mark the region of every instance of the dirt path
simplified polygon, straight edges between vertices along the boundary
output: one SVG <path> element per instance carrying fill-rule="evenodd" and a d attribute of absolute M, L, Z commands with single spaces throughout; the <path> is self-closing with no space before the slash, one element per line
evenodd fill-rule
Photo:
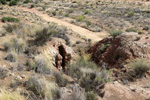
<path fill-rule="evenodd" d="M 34 13 L 41 17 L 45 20 L 49 22 L 53 22 L 59 24 L 57 25 L 61 25 L 71 29 L 75 32 L 81 36 L 86 38 L 89 39 L 90 39 L 94 42 L 98 41 L 102 39 L 107 36 L 107 33 L 105 32 L 93 32 L 81 27 L 67 22 L 56 18 L 50 17 L 46 14 L 44 14 L 41 12 L 35 9 L 31 9 L 27 8 L 19 7 L 21 9 L 24 11 L 25 11 L 29 12 Z"/>

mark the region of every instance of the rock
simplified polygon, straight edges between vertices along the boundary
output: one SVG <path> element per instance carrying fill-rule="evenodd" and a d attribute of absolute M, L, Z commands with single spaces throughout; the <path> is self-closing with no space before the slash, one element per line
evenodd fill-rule
<path fill-rule="evenodd" d="M 104 100 L 145 100 L 146 99 L 142 94 L 135 91 L 131 91 L 130 87 L 129 87 L 125 85 L 123 85 L 117 82 L 117 81 L 114 83 L 107 83 L 105 86 L 105 94 L 103 98 L 101 99 Z"/>
<path fill-rule="evenodd" d="M 150 100 L 150 97 L 149 97 L 145 100 Z"/>
<path fill-rule="evenodd" d="M 51 41 L 47 42 L 47 44 L 45 48 L 45 51 L 46 55 L 49 55 L 49 58 L 48 58 L 50 62 L 52 62 L 53 65 L 57 68 L 61 70 L 61 69 L 65 71 L 66 69 L 66 65 L 70 62 L 72 58 L 74 53 L 71 47 L 67 46 L 65 41 L 63 39 L 57 38 L 52 38 Z"/>
<path fill-rule="evenodd" d="M 18 76 L 14 79 L 18 80 L 22 80 L 22 77 L 20 76 Z"/>
<path fill-rule="evenodd" d="M 128 85 L 129 83 L 129 81 L 125 79 L 122 79 L 122 83 L 125 85 Z"/>
<path fill-rule="evenodd" d="M 100 41 L 91 47 L 88 52 L 92 54 L 92 58 L 97 64 L 102 65 L 102 62 L 104 62 L 111 66 L 111 68 L 121 68 L 123 63 L 126 63 L 128 59 L 131 60 L 135 59 L 136 58 L 150 58 L 150 39 L 145 39 L 146 35 L 138 35 L 137 33 L 131 32 L 127 32 L 129 33 L 123 33 L 123 34 L 116 37 L 115 38 L 111 37 L 106 38 Z M 138 38 L 140 38 L 139 40 L 135 40 Z M 125 71 L 127 70 L 123 69 L 121 70 Z"/>
<path fill-rule="evenodd" d="M 135 92 L 137 90 L 136 87 L 131 86 L 131 88 L 130 86 L 131 91 Z"/>
<path fill-rule="evenodd" d="M 1 67 L 5 68 L 8 66 L 4 65 Z"/>
<path fill-rule="evenodd" d="M 22 64 L 18 64 L 17 67 L 15 67 L 14 66 L 13 71 L 23 71 L 24 70 L 24 66 Z"/>
<path fill-rule="evenodd" d="M 9 76 L 14 76 L 14 73 L 10 73 Z"/>
<path fill-rule="evenodd" d="M 26 76 L 25 75 L 21 75 L 21 78 L 26 78 Z"/>
<path fill-rule="evenodd" d="M 3 68 L 0 68 L 0 79 L 5 79 L 3 78 L 7 77 L 8 70 Z"/>
<path fill-rule="evenodd" d="M 16 62 L 15 54 L 14 56 L 12 53 L 8 53 L 7 57 L 5 59 L 10 61 L 11 62 Z"/>
<path fill-rule="evenodd" d="M 65 74 L 63 74 L 63 76 L 68 82 L 69 83 L 74 83 L 75 81 L 71 78 L 73 77 L 68 76 Z"/>

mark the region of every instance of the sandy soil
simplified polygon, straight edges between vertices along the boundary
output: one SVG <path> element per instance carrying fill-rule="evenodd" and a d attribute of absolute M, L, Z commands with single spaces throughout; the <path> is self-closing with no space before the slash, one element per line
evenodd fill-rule
<path fill-rule="evenodd" d="M 37 15 L 41 17 L 45 20 L 49 22 L 53 22 L 59 24 L 57 25 L 61 25 L 71 29 L 75 32 L 81 36 L 86 38 L 89 39 L 90 39 L 94 42 L 98 41 L 102 39 L 107 36 L 109 35 L 105 32 L 93 32 L 79 26 L 77 26 L 73 24 L 67 22 L 56 18 L 50 17 L 46 14 L 44 14 L 41 12 L 35 9 L 32 9 L 20 7 L 17 9 L 22 9 L 22 10 L 37 14 Z"/>

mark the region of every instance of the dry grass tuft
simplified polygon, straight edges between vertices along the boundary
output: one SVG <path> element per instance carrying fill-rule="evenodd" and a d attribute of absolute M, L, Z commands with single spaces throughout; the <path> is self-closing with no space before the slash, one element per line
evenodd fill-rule
<path fill-rule="evenodd" d="M 16 92 L 10 92 L 6 90 L 1 88 L 0 91 L 0 100 L 27 100 L 23 97 L 25 96 L 20 95 L 20 93 Z"/>

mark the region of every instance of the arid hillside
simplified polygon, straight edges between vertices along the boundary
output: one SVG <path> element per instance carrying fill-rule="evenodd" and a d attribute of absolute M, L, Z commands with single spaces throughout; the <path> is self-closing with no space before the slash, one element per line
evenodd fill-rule
<path fill-rule="evenodd" d="M 0 100 L 149 100 L 150 98 L 150 22 L 150 0 L 69 0 L 0 0 L 0 76 Z"/>

